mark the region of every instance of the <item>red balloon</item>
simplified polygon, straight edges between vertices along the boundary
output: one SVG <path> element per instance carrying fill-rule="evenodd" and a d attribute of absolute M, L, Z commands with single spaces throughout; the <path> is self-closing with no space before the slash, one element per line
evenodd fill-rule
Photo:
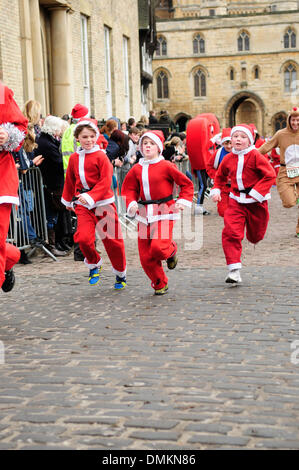
<path fill-rule="evenodd" d="M 211 113 L 203 113 L 190 120 L 187 127 L 186 136 L 187 150 L 192 169 L 193 171 L 206 169 L 207 162 L 216 149 L 216 145 L 212 143 L 210 139 L 217 134 L 220 133 L 220 126 L 217 117 Z"/>

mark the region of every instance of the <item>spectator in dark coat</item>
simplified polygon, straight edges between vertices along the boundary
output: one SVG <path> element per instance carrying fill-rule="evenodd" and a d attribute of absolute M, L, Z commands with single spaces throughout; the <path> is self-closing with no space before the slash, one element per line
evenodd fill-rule
<path fill-rule="evenodd" d="M 48 233 L 49 247 L 50 251 L 56 256 L 62 256 L 67 255 L 65 251 L 58 250 L 55 246 L 55 228 L 58 219 L 59 211 L 65 209 L 61 202 L 61 198 L 64 184 L 64 173 L 62 157 L 60 147 L 60 143 L 62 134 L 65 129 L 66 121 L 54 116 L 48 116 L 45 120 L 35 151 L 35 155 L 42 155 L 44 159 L 40 166 L 44 184 L 44 191 L 46 212 Z"/>

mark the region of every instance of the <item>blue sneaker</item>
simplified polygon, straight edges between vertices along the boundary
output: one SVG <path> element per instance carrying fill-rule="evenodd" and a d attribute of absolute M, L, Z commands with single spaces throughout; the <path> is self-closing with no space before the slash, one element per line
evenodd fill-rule
<path fill-rule="evenodd" d="M 122 277 L 116 276 L 116 281 L 114 285 L 114 289 L 118 290 L 122 290 L 123 289 L 127 286 L 126 277 L 120 278 Z"/>
<path fill-rule="evenodd" d="M 99 282 L 99 278 L 100 278 L 99 274 L 102 268 L 102 267 L 98 268 L 95 268 L 90 270 L 89 274 L 89 278 L 88 281 L 91 286 L 95 285 Z"/>

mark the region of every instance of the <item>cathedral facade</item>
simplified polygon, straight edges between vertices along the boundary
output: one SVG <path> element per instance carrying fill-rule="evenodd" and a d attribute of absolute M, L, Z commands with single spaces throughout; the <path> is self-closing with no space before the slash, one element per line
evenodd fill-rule
<path fill-rule="evenodd" d="M 154 85 L 154 106 L 157 111 L 166 110 L 183 131 L 188 120 L 201 113 L 212 112 L 218 117 L 221 127 L 230 127 L 241 122 L 254 123 L 262 136 L 270 136 L 277 130 L 285 126 L 286 116 L 291 107 L 299 105 L 299 1 L 230 0 L 160 0 L 156 8 L 157 24 L 157 47 L 153 63 Z"/>

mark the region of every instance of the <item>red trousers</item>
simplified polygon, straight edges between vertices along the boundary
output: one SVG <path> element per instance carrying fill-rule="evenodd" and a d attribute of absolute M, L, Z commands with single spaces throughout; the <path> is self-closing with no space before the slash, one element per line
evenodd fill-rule
<path fill-rule="evenodd" d="M 77 230 L 74 236 L 74 241 L 79 244 L 81 250 L 85 257 L 85 264 L 91 269 L 101 266 L 102 260 L 95 247 L 95 232 L 99 235 L 102 241 L 113 268 L 113 272 L 119 276 L 124 277 L 126 273 L 126 266 L 125 247 L 116 209 L 114 203 L 109 205 L 100 207 L 96 209 L 90 210 L 78 204 L 75 210 L 77 217 Z"/>
<path fill-rule="evenodd" d="M 228 206 L 229 200 L 230 187 L 226 186 L 224 190 L 223 188 L 221 191 L 221 200 L 217 205 L 217 209 L 219 216 L 224 217 L 224 214 Z"/>
<path fill-rule="evenodd" d="M 162 220 L 147 225 L 140 223 L 138 231 L 138 247 L 141 264 L 146 274 L 152 282 L 151 284 L 154 289 L 158 290 L 164 287 L 169 282 L 162 266 L 162 261 L 167 259 L 176 253 L 177 249 L 177 245 L 172 239 L 174 221 L 170 220 Z"/>
<path fill-rule="evenodd" d="M 256 244 L 264 238 L 269 220 L 269 214 L 267 201 L 260 203 L 241 204 L 231 198 L 230 198 L 228 207 L 225 212 L 224 219 L 224 228 L 222 234 L 222 243 L 224 252 L 229 269 L 237 269 L 241 268 L 242 241 L 244 237 L 245 227 L 246 229 L 246 236 L 249 242 Z"/>
<path fill-rule="evenodd" d="M 14 246 L 6 243 L 6 241 L 9 225 L 11 208 L 11 204 L 0 204 L 0 285 L 1 287 L 5 279 L 5 271 L 9 270 L 19 261 L 20 255 L 20 251 Z"/>

